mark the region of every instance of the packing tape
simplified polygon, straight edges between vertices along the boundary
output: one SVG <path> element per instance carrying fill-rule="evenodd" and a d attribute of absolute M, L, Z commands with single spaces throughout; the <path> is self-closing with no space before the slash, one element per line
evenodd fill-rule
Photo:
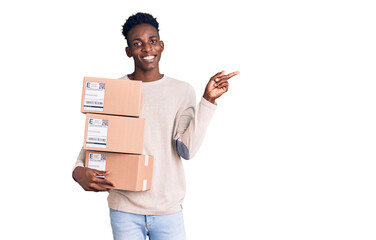
<path fill-rule="evenodd" d="M 142 191 L 146 191 L 147 189 L 147 179 L 144 179 L 143 182 L 143 186 Z"/>

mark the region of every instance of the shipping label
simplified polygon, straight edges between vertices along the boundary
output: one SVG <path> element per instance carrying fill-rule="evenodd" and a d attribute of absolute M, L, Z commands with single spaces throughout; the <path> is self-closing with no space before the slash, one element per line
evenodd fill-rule
<path fill-rule="evenodd" d="M 84 110 L 95 111 L 103 111 L 104 102 L 105 88 L 105 83 L 91 82 L 87 82 L 86 85 L 84 100 Z"/>
<path fill-rule="evenodd" d="M 88 167 L 88 168 L 97 170 L 101 171 L 105 171 L 106 169 L 106 154 L 90 153 L 89 152 Z M 104 178 L 104 176 L 98 176 L 96 177 L 103 178 Z"/>
<path fill-rule="evenodd" d="M 88 118 L 88 123 L 87 134 L 86 145 L 87 147 L 102 148 L 106 148 L 107 139 L 108 121 L 107 119 Z"/>

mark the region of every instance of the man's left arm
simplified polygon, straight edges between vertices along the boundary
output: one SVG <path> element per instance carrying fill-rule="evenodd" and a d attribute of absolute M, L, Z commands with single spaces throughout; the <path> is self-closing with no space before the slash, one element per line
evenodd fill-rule
<path fill-rule="evenodd" d="M 196 109 L 194 108 L 194 104 L 191 103 L 192 106 L 188 106 L 186 110 L 182 114 L 178 120 L 177 127 L 174 137 L 175 148 L 180 156 L 185 159 L 189 159 L 193 157 L 201 145 L 208 125 L 217 107 L 215 101 L 218 98 L 228 91 L 228 87 L 229 85 L 227 80 L 236 75 L 240 72 L 235 72 L 225 75 L 223 70 L 222 72 L 218 73 L 211 77 L 206 87 L 202 98 Z"/>

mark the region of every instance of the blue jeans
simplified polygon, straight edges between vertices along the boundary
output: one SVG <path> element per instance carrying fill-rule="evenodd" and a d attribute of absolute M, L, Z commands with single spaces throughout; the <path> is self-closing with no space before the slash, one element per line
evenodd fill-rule
<path fill-rule="evenodd" d="M 148 234 L 150 240 L 185 240 L 185 230 L 184 225 L 183 216 L 181 211 L 173 214 L 161 215 L 141 215 L 124 212 L 110 209 L 110 213 L 111 223 L 114 239 L 115 240 L 145 240 Z"/>

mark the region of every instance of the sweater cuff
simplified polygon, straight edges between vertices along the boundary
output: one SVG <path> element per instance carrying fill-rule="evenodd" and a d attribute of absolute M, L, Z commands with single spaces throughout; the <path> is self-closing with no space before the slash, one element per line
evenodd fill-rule
<path fill-rule="evenodd" d="M 216 110 L 217 108 L 217 104 L 216 102 L 213 104 L 205 99 L 203 96 L 201 99 L 200 105 L 201 104 L 206 107 L 212 110 Z"/>

